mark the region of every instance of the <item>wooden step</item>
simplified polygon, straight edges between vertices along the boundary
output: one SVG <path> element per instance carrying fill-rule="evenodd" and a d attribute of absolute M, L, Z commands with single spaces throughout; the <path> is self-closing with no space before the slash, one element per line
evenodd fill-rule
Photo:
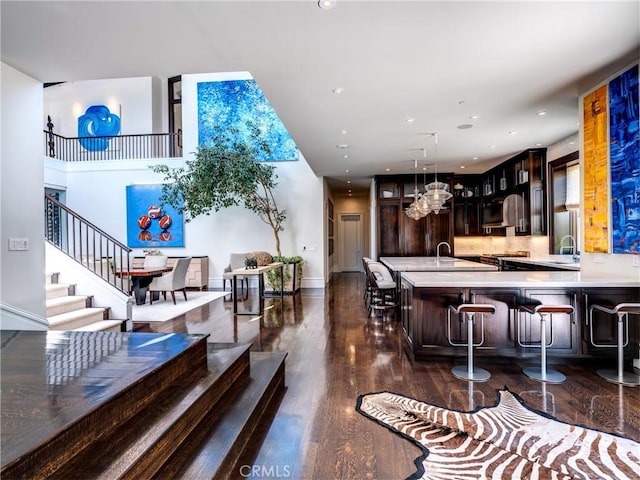
<path fill-rule="evenodd" d="M 264 419 L 277 408 L 285 389 L 285 363 L 286 353 L 264 353 L 252 352 L 251 357 L 251 378 L 246 386 L 238 384 L 233 386 L 231 390 L 211 413 L 204 423 L 211 425 L 210 429 L 199 429 L 186 446 L 177 452 L 154 477 L 160 479 L 190 478 L 205 479 L 222 479 L 247 477 L 239 470 L 243 463 L 239 460 L 252 456 L 247 450 L 250 445 L 255 455 L 260 443 L 255 435 L 258 428 L 265 430 Z"/>
<path fill-rule="evenodd" d="M 87 447 L 95 452 L 97 443 L 103 446 L 102 458 L 108 458 L 102 468 L 107 468 L 116 451 L 136 451 L 139 443 L 111 437 L 110 443 L 100 442 L 124 425 L 136 430 L 145 431 L 137 418 L 155 414 L 161 420 L 168 412 L 166 398 L 178 398 L 181 393 L 179 385 L 188 385 L 197 378 L 211 376 L 207 364 L 207 335 L 93 332 L 19 332 L 3 331 L 3 414 L 3 438 L 12 440 L 2 443 L 2 478 L 45 478 L 64 468 Z M 171 436 L 163 435 L 159 443 L 171 445 L 180 434 L 180 428 L 173 428 Z M 65 478 L 91 478 L 95 475 L 84 474 L 81 466 L 76 465 L 72 474 L 67 474 Z M 31 384 L 37 386 L 24 409 L 17 408 L 25 391 L 32 391 Z M 48 389 L 42 389 L 42 371 L 47 372 Z M 26 367 L 35 374 L 25 376 Z M 38 353 L 25 357 L 25 351 Z M 8 404 L 15 405 L 10 411 L 6 409 Z M 56 408 L 51 408 L 54 399 Z"/>
<path fill-rule="evenodd" d="M 69 295 L 67 296 L 50 299 L 46 301 L 46 314 L 47 318 L 64 313 L 84 308 L 90 306 L 91 298 L 83 295 Z"/>
<path fill-rule="evenodd" d="M 182 446 L 194 429 L 202 428 L 201 423 L 211 410 L 219 410 L 218 404 L 232 385 L 246 383 L 249 378 L 249 344 L 239 345 L 228 344 L 225 348 L 209 349 L 207 356 L 208 374 L 202 377 L 191 377 L 179 378 L 145 409 L 139 411 L 131 421 L 124 423 L 98 440 L 53 474 L 51 478 L 67 479 L 71 478 L 114 479 L 129 479 L 151 478 L 173 453 Z"/>
<path fill-rule="evenodd" d="M 79 330 L 105 320 L 105 308 L 91 307 L 89 308 L 83 308 L 51 316 L 47 318 L 50 330 Z M 96 331 L 99 329 L 91 328 L 90 331 Z"/>

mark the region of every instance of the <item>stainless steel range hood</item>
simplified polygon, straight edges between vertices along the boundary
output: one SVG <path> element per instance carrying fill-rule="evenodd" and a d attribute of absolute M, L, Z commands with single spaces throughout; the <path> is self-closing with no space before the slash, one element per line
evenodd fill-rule
<path fill-rule="evenodd" d="M 483 213 L 483 228 L 499 228 L 514 227 L 517 225 L 518 215 L 518 208 L 521 207 L 523 201 L 520 195 L 512 194 L 501 200 L 496 200 L 484 206 Z"/>

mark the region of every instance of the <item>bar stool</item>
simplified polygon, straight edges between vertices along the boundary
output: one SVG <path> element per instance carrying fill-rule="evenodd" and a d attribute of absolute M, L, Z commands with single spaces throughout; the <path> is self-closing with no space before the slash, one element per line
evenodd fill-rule
<path fill-rule="evenodd" d="M 369 276 L 371 289 L 368 307 L 368 315 L 371 317 L 372 311 L 384 311 L 395 310 L 397 303 L 397 286 L 387 267 L 381 263 L 373 261 L 367 264 L 368 276 Z"/>
<path fill-rule="evenodd" d="M 546 352 L 546 348 L 553 344 L 553 336 L 552 323 L 550 323 L 551 333 L 550 343 L 547 343 L 546 336 L 546 329 L 547 317 L 552 321 L 552 315 L 562 313 L 570 315 L 574 313 L 574 307 L 569 305 L 520 304 L 518 308 L 519 313 L 527 313 L 531 315 L 539 314 L 540 318 L 540 343 L 532 345 L 521 342 L 519 333 L 518 336 L 518 344 L 524 348 L 541 348 L 541 363 L 540 368 L 531 367 L 523 369 L 523 373 L 534 380 L 551 383 L 561 383 L 566 380 L 566 376 L 558 371 L 547 369 Z"/>
<path fill-rule="evenodd" d="M 633 373 L 624 371 L 624 348 L 629 344 L 629 335 L 628 314 L 640 314 L 640 303 L 620 303 L 616 305 L 606 304 L 607 305 L 598 304 L 592 304 L 589 309 L 589 331 L 591 344 L 596 347 L 617 347 L 617 370 L 609 369 L 600 369 L 595 372 L 610 382 L 620 384 L 627 386 L 640 386 L 640 375 Z M 594 342 L 593 325 L 593 312 L 596 310 L 611 315 L 617 315 L 617 341 L 616 345 L 606 344 L 599 344 Z"/>
<path fill-rule="evenodd" d="M 457 305 L 449 305 L 447 312 L 448 334 L 447 341 L 453 346 L 467 346 L 467 366 L 455 366 L 451 371 L 455 377 L 465 380 L 476 381 L 485 381 L 489 379 L 491 375 L 487 370 L 480 368 L 474 367 L 473 352 L 473 347 L 480 346 L 484 343 L 484 313 L 495 313 L 495 306 L 488 304 L 476 304 L 465 303 Z M 456 343 L 451 341 L 451 312 L 466 319 L 467 325 L 467 343 Z M 473 328 L 475 321 L 475 316 L 478 312 L 481 316 L 481 340 L 477 343 L 473 343 Z"/>

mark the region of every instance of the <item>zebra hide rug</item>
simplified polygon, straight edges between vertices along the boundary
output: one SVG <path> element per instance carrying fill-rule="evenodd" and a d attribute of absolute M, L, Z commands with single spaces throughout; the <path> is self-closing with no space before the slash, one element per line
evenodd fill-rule
<path fill-rule="evenodd" d="M 563 423 L 547 415 L 528 408 L 519 397 L 506 389 L 498 391 L 499 401 L 494 407 L 483 407 L 468 413 L 445 409 L 389 392 L 373 393 L 359 396 L 356 408 L 358 412 L 378 422 L 387 428 L 415 442 L 424 452 L 415 462 L 418 469 L 409 479 L 451 480 L 456 479 L 610 479 L 615 480 L 640 479 L 640 442 L 580 426 Z"/>

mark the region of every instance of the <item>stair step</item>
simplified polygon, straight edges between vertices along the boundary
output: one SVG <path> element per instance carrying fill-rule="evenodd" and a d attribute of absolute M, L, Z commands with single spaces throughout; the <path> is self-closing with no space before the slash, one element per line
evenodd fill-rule
<path fill-rule="evenodd" d="M 41 413 L 51 405 L 50 392 L 33 389 L 24 415 L 12 422 L 3 423 L 4 435 L 12 435 L 21 440 L 3 446 L 3 467 L 0 474 L 3 478 L 33 478 L 34 472 L 41 478 L 108 478 L 108 474 L 100 473 L 115 468 L 112 464 L 116 459 L 129 463 L 156 461 L 164 462 L 198 421 L 191 422 L 200 408 L 189 408 L 187 400 L 197 396 L 197 389 L 184 387 L 190 385 L 200 386 L 200 380 L 215 377 L 208 367 L 206 335 L 91 332 L 55 332 L 55 336 L 45 332 L 28 332 L 19 334 L 26 346 L 46 344 L 51 350 L 45 358 L 36 357 L 44 371 L 55 371 L 68 380 L 56 385 L 56 413 L 58 421 L 37 424 L 38 419 L 50 418 L 51 412 Z M 217 357 L 232 358 L 218 368 L 223 373 L 232 365 L 239 365 L 238 372 L 248 368 L 250 345 L 245 345 L 246 355 L 223 352 Z M 24 375 L 18 374 L 11 377 L 3 376 L 3 384 L 10 383 L 15 391 L 24 387 Z M 12 354 L 14 362 L 22 358 L 24 347 L 15 348 L 3 347 L 3 366 L 8 354 Z M 220 373 L 218 387 L 222 392 L 225 384 L 231 384 L 230 374 Z M 176 422 L 174 417 L 178 407 L 191 412 L 183 420 Z M 156 457 L 145 452 L 153 442 L 152 454 L 160 447 Z M 139 459 L 140 450 L 146 454 Z M 145 475 L 137 478 L 151 478 Z"/>
<path fill-rule="evenodd" d="M 105 320 L 105 309 L 98 307 L 91 307 L 87 308 L 83 308 L 47 317 L 49 324 L 49 328 L 52 330 L 76 330 L 91 324 L 101 322 Z"/>
<path fill-rule="evenodd" d="M 250 344 L 240 345 L 229 345 L 222 349 L 208 348 L 207 361 L 209 373 L 196 379 L 190 376 L 182 376 L 162 392 L 151 405 L 138 411 L 131 421 L 124 423 L 93 443 L 55 473 L 51 478 L 67 479 L 72 478 L 112 479 L 117 478 L 152 478 L 158 470 L 184 443 L 193 432 L 203 428 L 202 421 L 208 417 L 211 411 L 219 411 L 218 404 L 226 396 L 231 385 L 247 382 L 249 377 L 249 354 Z"/>
<path fill-rule="evenodd" d="M 119 332 L 123 331 L 122 327 L 124 320 L 111 320 L 103 320 L 91 323 L 78 328 L 72 329 L 75 331 L 94 331 L 92 332 L 100 331 Z"/>
<path fill-rule="evenodd" d="M 75 310 L 82 309 L 88 306 L 88 302 L 90 302 L 90 297 L 82 295 L 74 295 L 68 296 L 50 299 L 46 301 L 46 312 L 47 318 L 57 315 Z"/>
<path fill-rule="evenodd" d="M 51 284 L 46 284 L 45 288 L 46 292 L 46 298 L 47 300 L 55 298 L 63 297 L 69 295 L 69 285 L 67 284 L 49 283 Z"/>
<path fill-rule="evenodd" d="M 284 373 L 286 353 L 265 353 L 251 352 L 251 379 L 247 385 L 234 385 L 235 395 L 230 391 L 211 413 L 205 423 L 213 425 L 209 430 L 202 428 L 196 431 L 200 438 L 193 436 L 182 450 L 177 452 L 154 477 L 160 479 L 188 478 L 207 479 L 215 479 L 240 478 L 244 476 L 239 470 L 243 458 L 249 445 L 255 449 L 259 447 L 255 433 L 259 428 L 264 427 L 261 420 L 278 405 L 284 390 Z"/>

